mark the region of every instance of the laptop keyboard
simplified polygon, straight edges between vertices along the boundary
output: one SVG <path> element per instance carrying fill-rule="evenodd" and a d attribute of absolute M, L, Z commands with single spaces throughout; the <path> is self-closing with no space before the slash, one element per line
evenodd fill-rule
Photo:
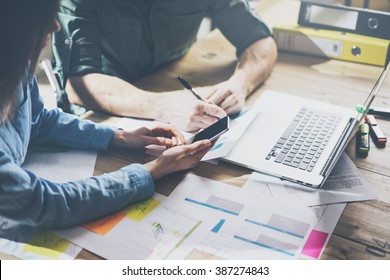
<path fill-rule="evenodd" d="M 295 117 L 266 157 L 267 160 L 272 160 L 276 163 L 284 164 L 292 167 L 311 172 L 315 166 L 320 156 L 330 139 L 341 118 L 340 115 L 306 107 L 302 107 Z"/>

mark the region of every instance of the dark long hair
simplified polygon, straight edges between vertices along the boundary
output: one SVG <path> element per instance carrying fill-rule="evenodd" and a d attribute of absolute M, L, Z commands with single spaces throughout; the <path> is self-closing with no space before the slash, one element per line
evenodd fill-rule
<path fill-rule="evenodd" d="M 53 23 L 58 7 L 59 0 L 0 0 L 0 122 L 9 119 L 13 112 L 16 91 L 26 67 L 29 66 L 30 75 L 32 75 L 36 65 L 44 41 Z"/>

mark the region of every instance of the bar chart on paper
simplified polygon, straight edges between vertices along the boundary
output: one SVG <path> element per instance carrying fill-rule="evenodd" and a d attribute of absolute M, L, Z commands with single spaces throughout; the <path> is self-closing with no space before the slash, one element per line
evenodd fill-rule
<path fill-rule="evenodd" d="M 248 228 L 262 229 L 264 233 L 260 233 L 254 237 L 245 235 L 255 229 L 248 229 L 236 235 L 233 237 L 242 241 L 251 243 L 255 245 L 275 251 L 292 257 L 296 255 L 300 246 L 301 240 L 304 239 L 310 227 L 310 224 L 276 214 L 272 214 L 268 222 L 266 223 L 250 219 L 244 219 Z M 281 237 L 280 239 L 274 238 L 275 234 Z M 272 231 L 268 236 L 266 233 L 267 231 Z"/>
<path fill-rule="evenodd" d="M 207 208 L 213 209 L 228 214 L 236 216 L 238 216 L 243 208 L 244 208 L 244 205 L 240 203 L 214 195 L 208 195 L 204 198 L 203 199 L 198 196 L 197 197 L 194 193 L 189 197 L 185 197 L 185 201 Z"/>
<path fill-rule="evenodd" d="M 311 213 L 298 219 L 276 213 L 267 213 L 257 214 L 257 211 L 261 211 L 264 209 L 256 209 L 253 213 L 242 219 L 238 216 L 227 219 L 222 219 L 212 231 L 197 245 L 196 249 L 225 259 L 298 259 L 308 235 L 312 228 L 311 224 L 304 221 L 305 219 L 315 218 Z"/>
<path fill-rule="evenodd" d="M 246 192 L 246 190 L 231 186 L 193 175 L 188 175 L 169 197 L 207 210 L 210 214 L 219 217 L 218 221 L 207 234 L 193 249 L 198 252 L 224 259 L 318 259 L 321 255 L 330 236 L 346 204 L 338 204 L 314 207 L 307 207 L 278 200 L 266 195 L 268 193 L 265 186 L 259 186 L 259 192 Z"/>
<path fill-rule="evenodd" d="M 198 238 L 206 233 L 209 228 L 216 220 L 211 220 L 205 215 L 200 215 L 201 211 L 195 211 L 190 207 L 181 204 L 171 200 L 156 193 L 152 198 L 137 204 L 131 206 L 116 214 L 82 226 L 66 230 L 56 231 L 59 235 L 106 259 L 169 259 L 174 252 L 176 258 L 183 258 L 191 248 L 190 244 L 198 242 Z"/>

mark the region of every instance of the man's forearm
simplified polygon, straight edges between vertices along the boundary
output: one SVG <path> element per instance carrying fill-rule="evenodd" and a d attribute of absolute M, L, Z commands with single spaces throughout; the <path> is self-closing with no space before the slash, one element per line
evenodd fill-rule
<path fill-rule="evenodd" d="M 66 87 L 70 102 L 88 107 L 89 109 L 102 111 L 121 116 L 131 116 L 154 119 L 158 119 L 159 115 L 156 104 L 158 101 L 158 94 L 142 90 L 120 79 L 115 77 L 97 73 L 93 73 L 82 76 L 73 76 L 69 78 Z"/>
<path fill-rule="evenodd" d="M 152 119 L 170 123 L 185 131 L 195 131 L 208 126 L 215 122 L 218 117 L 220 118 L 226 115 L 225 111 L 215 105 L 200 101 L 189 94 L 184 94 L 184 90 L 157 93 L 145 91 L 137 88 L 130 84 L 118 78 L 100 74 L 92 73 L 80 77 L 74 76 L 69 78 L 66 88 L 70 101 L 73 103 L 84 105 L 93 110 L 98 110 L 121 116 L 125 116 Z"/>
<path fill-rule="evenodd" d="M 268 37 L 257 41 L 247 48 L 244 52 L 239 59 L 234 73 L 230 79 L 237 81 L 244 84 L 246 89 L 246 96 L 250 95 L 270 74 L 275 63 L 277 59 L 277 48 L 273 38 L 272 37 Z"/>

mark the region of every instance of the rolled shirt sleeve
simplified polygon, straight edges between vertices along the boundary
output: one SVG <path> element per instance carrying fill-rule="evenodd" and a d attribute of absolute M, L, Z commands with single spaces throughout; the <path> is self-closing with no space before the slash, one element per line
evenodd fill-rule
<path fill-rule="evenodd" d="M 101 55 L 102 51 L 100 33 L 98 26 L 96 9 L 97 5 L 97 0 L 67 0 L 61 2 L 60 9 L 58 15 L 58 19 L 61 25 L 61 30 L 53 34 L 53 54 L 56 62 L 55 71 L 59 73 L 62 86 L 64 87 L 69 76 L 74 75 L 80 75 L 90 73 L 102 73 L 101 66 Z"/>
<path fill-rule="evenodd" d="M 214 25 L 221 30 L 224 35 L 236 48 L 236 54 L 238 58 L 245 50 L 248 47 L 256 41 L 267 37 L 272 36 L 272 31 L 261 18 L 257 15 L 255 11 L 250 8 L 247 1 L 237 0 L 230 0 L 228 5 L 225 0 L 215 0 L 210 10 L 210 16 Z"/>

